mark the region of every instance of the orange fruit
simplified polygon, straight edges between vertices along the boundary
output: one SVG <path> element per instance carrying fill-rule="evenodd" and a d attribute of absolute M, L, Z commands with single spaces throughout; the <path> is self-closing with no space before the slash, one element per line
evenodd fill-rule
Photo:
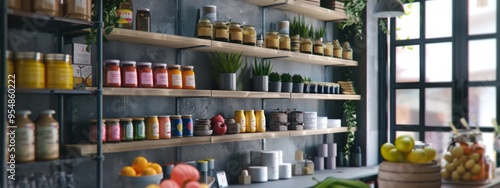
<path fill-rule="evenodd" d="M 398 136 L 395 141 L 395 146 L 400 152 L 405 153 L 410 153 L 412 150 L 415 144 L 414 140 L 412 137 L 405 135 L 401 135 L 403 136 Z"/>
<path fill-rule="evenodd" d="M 135 158 L 132 165 L 133 169 L 138 173 L 136 174 L 142 174 L 143 170 L 148 167 L 148 163 L 147 159 L 141 156 Z"/>
<path fill-rule="evenodd" d="M 120 173 L 120 175 L 125 176 L 136 176 L 136 173 L 134 169 L 130 166 L 127 166 L 123 168 L 122 169 Z"/>
<path fill-rule="evenodd" d="M 149 167 L 145 168 L 142 172 L 142 174 L 143 176 L 156 175 L 157 173 L 153 168 Z"/>
<path fill-rule="evenodd" d="M 154 169 L 157 173 L 157 174 L 161 174 L 162 172 L 162 168 L 159 164 L 155 163 L 153 163 L 149 166 L 147 166 Z"/>

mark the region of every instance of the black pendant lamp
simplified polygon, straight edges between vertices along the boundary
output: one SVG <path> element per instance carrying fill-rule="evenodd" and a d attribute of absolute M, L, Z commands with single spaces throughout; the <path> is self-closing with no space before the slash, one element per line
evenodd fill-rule
<path fill-rule="evenodd" d="M 399 16 L 404 15 L 404 8 L 402 3 L 398 0 L 380 0 L 376 5 L 374 9 L 374 13 L 373 15 L 378 18 L 382 18 L 395 17 Z"/>

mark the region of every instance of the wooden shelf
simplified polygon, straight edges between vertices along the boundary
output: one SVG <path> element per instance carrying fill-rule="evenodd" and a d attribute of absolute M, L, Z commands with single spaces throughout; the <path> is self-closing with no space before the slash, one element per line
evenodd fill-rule
<path fill-rule="evenodd" d="M 347 19 L 346 13 L 324 8 L 306 3 L 292 0 L 244 0 L 246 2 L 260 6 L 265 7 L 274 7 L 274 8 L 299 14 L 304 14 L 305 16 L 313 18 L 324 21 L 338 21 L 342 20 Z"/>
<path fill-rule="evenodd" d="M 212 90 L 212 97 L 217 98 L 255 98 L 276 99 L 289 99 L 290 97 L 290 93 L 272 92 L 266 92 L 246 91 L 234 91 L 216 90 Z"/>
<path fill-rule="evenodd" d="M 140 31 L 125 29 L 116 28 L 109 34 L 105 36 L 109 40 L 138 44 L 148 45 L 160 47 L 173 48 L 178 49 L 198 47 L 207 47 L 211 45 L 211 40 L 200 39 L 196 38 L 179 36 L 175 35 L 166 34 Z"/>
<path fill-rule="evenodd" d="M 293 52 L 266 48 L 246 45 L 217 41 L 212 41 L 211 46 L 208 48 L 201 48 L 195 49 L 196 51 L 211 52 L 219 51 L 239 53 L 241 52 L 243 56 L 255 57 L 264 58 L 280 58 L 291 57 L 293 53 Z"/>
<path fill-rule="evenodd" d="M 46 94 L 65 95 L 88 95 L 93 94 L 93 92 L 88 90 L 70 89 L 72 90 L 53 89 L 16 89 L 16 91 L 15 92 L 19 94 Z"/>
<path fill-rule="evenodd" d="M 291 93 L 291 99 L 307 99 L 326 100 L 361 100 L 361 96 L 359 95 L 354 95 L 336 94 L 317 94 L 299 93 Z"/>
<path fill-rule="evenodd" d="M 276 138 L 289 137 L 289 132 L 287 131 L 278 131 L 276 132 L 272 132 L 252 133 L 247 133 L 233 134 L 231 135 L 229 134 L 217 136 L 211 136 L 211 143 L 233 142 L 238 141 L 243 141 L 254 140 L 270 138 Z"/>
<path fill-rule="evenodd" d="M 8 27 L 11 28 L 26 29 L 29 24 L 30 26 L 29 30 L 36 32 L 61 33 L 79 30 L 90 28 L 94 26 L 94 22 L 76 19 L 62 17 L 56 16 L 50 16 L 46 14 L 35 13 L 10 9 L 7 10 L 8 16 Z M 30 28 L 35 27 L 37 28 Z"/>
<path fill-rule="evenodd" d="M 288 131 L 290 135 L 290 137 L 297 136 L 304 136 L 317 135 L 335 133 L 342 133 L 347 132 L 347 127 L 339 127 L 337 128 L 328 128 L 324 129 L 308 130 L 290 131 Z M 355 128 L 354 131 L 356 130 Z"/>
<path fill-rule="evenodd" d="M 112 96 L 156 96 L 179 97 L 211 97 L 211 90 L 201 90 L 179 89 L 167 89 L 145 88 L 118 88 L 104 87 L 103 90 L 103 95 Z M 86 89 L 92 91 L 96 90 L 96 88 L 92 87 Z"/>
<path fill-rule="evenodd" d="M 297 52 L 292 52 L 292 56 L 284 58 L 284 60 L 296 62 L 300 62 L 304 63 L 320 65 L 335 66 L 356 66 L 358 65 L 357 61 L 347 60 L 338 58 L 328 57 L 310 54 L 306 54 Z"/>

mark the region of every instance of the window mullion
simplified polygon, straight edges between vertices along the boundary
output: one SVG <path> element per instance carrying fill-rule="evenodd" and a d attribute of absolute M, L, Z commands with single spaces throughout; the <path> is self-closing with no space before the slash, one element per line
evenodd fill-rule
<path fill-rule="evenodd" d="M 425 32 L 426 30 L 425 17 L 425 7 L 426 1 L 421 1 L 423 2 L 420 2 L 420 37 L 419 46 L 420 63 L 419 96 L 419 132 L 419 139 L 422 141 L 426 140 L 425 139 L 425 131 L 424 133 L 425 125 L 425 116 L 426 112 L 425 95 L 426 69 L 426 56 L 425 41 L 426 37 Z"/>

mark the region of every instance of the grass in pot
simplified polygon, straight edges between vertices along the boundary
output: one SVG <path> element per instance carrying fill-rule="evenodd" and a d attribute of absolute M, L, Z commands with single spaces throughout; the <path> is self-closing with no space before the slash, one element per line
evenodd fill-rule
<path fill-rule="evenodd" d="M 271 72 L 269 76 L 269 91 L 272 92 L 281 92 L 281 81 L 280 74 L 276 72 Z"/>
<path fill-rule="evenodd" d="M 312 80 L 312 78 L 310 77 L 305 77 L 304 80 L 303 89 L 303 93 L 308 93 L 310 92 L 310 88 L 309 87 L 311 86 L 309 86 Z"/>
<path fill-rule="evenodd" d="M 294 74 L 292 78 L 293 86 L 293 93 L 302 93 L 303 91 L 304 80 L 301 75 L 297 74 Z"/>
<path fill-rule="evenodd" d="M 288 92 L 288 93 L 292 92 L 293 83 L 292 82 L 292 76 L 288 73 L 282 73 L 280 79 L 281 77 L 281 81 L 282 85 L 281 88 L 281 92 Z"/>
<path fill-rule="evenodd" d="M 218 85 L 220 90 L 236 90 L 238 81 L 236 76 L 238 71 L 243 72 L 246 67 L 242 68 L 241 67 L 243 63 L 242 58 L 242 53 L 211 52 L 209 55 L 211 62 L 212 62 L 214 78 L 216 78 L 216 82 Z"/>
<path fill-rule="evenodd" d="M 252 68 L 252 72 L 253 78 L 252 77 L 253 83 L 253 90 L 256 91 L 265 91 L 267 92 L 269 87 L 268 85 L 269 79 L 269 75 L 271 72 L 272 68 L 271 61 L 269 60 L 261 60 L 260 63 L 257 60 L 257 58 L 255 58 L 254 63 Z"/>

